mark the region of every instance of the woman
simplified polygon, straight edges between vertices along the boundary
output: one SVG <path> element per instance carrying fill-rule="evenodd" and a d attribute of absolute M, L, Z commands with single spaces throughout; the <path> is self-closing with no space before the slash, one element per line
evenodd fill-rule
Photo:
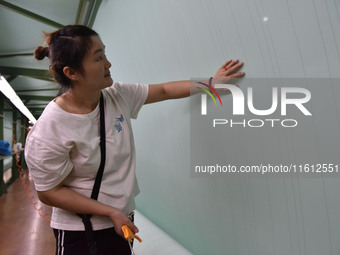
<path fill-rule="evenodd" d="M 25 150 L 27 164 L 34 181 L 39 198 L 43 203 L 53 206 L 51 222 L 57 241 L 57 254 L 62 251 L 66 254 L 89 254 L 82 220 L 76 214 L 92 214 L 91 220 L 97 243 L 98 254 L 130 254 L 128 243 L 123 239 L 122 226 L 127 224 L 133 232 L 137 234 L 138 230 L 128 216 L 135 208 L 134 198 L 139 192 L 138 184 L 135 175 L 135 151 L 130 119 L 136 117 L 142 105 L 169 99 L 186 97 L 190 95 L 190 81 L 183 81 L 149 85 L 123 83 L 113 82 L 109 69 L 111 65 L 105 54 L 105 47 L 96 32 L 84 26 L 78 25 L 69 25 L 45 36 L 48 47 L 37 47 L 35 57 L 40 60 L 46 57 L 50 58 L 50 67 L 56 80 L 61 86 L 64 93 L 49 103 L 41 116 L 28 135 Z M 99 106 L 100 95 L 103 94 L 105 111 L 106 157 L 103 179 L 101 183 L 98 201 L 90 198 L 93 185 L 100 163 Z M 215 77 L 241 77 L 245 73 L 235 72 L 243 65 L 237 61 L 229 60 L 217 72 Z"/>

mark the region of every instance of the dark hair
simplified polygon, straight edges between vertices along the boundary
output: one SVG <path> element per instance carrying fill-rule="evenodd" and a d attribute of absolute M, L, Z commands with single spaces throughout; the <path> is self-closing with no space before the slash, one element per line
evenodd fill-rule
<path fill-rule="evenodd" d="M 47 57 L 50 59 L 50 69 L 53 73 L 54 79 L 62 86 L 61 90 L 66 91 L 71 87 L 71 80 L 63 73 L 63 68 L 67 66 L 77 71 L 83 72 L 82 62 L 92 45 L 91 36 L 99 36 L 94 30 L 82 25 L 69 25 L 50 33 L 44 33 L 48 47 L 39 46 L 35 51 L 35 59 L 41 60 Z"/>

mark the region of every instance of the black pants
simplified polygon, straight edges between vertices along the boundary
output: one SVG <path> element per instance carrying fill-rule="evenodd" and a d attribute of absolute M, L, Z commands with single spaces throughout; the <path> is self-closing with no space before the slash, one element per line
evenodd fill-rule
<path fill-rule="evenodd" d="M 89 251 L 86 238 L 85 231 L 69 231 L 53 229 L 56 240 L 56 255 L 89 255 Z M 96 242 L 97 240 L 97 255 L 130 255 L 131 253 L 127 240 L 118 235 L 112 227 L 108 229 L 94 231 Z"/>

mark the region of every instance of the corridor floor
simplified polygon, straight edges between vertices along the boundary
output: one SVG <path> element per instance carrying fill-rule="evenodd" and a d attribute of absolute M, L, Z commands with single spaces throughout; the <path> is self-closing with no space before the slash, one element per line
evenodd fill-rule
<path fill-rule="evenodd" d="M 0 255 L 51 255 L 55 254 L 55 241 L 52 230 L 47 221 L 50 219 L 51 211 L 50 207 L 41 203 L 38 198 L 33 186 L 32 180 L 26 170 L 21 181 L 20 177 L 8 188 L 7 192 L 0 197 Z M 39 215 L 39 213 L 43 215 L 47 213 L 47 216 L 43 217 Z M 28 196 L 26 191 L 30 191 Z M 41 207 L 43 208 L 39 211 L 38 211 Z M 22 183 L 24 180 L 24 186 Z"/>

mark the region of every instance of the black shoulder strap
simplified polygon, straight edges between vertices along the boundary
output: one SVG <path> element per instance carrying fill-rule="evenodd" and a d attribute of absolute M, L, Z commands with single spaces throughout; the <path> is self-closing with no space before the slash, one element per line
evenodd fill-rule
<path fill-rule="evenodd" d="M 106 143 L 105 128 L 105 124 L 104 103 L 103 94 L 101 94 L 100 101 L 99 106 L 100 104 L 100 144 L 101 160 L 99 168 L 96 177 L 91 196 L 91 198 L 97 200 L 101 184 L 104 169 L 105 165 L 106 155 Z M 96 242 L 93 231 L 92 224 L 90 220 L 90 219 L 92 215 L 88 214 L 76 214 L 80 217 L 81 217 L 85 227 L 85 231 L 89 249 L 91 255 L 96 255 L 97 253 Z"/>
<path fill-rule="evenodd" d="M 105 120 L 104 107 L 104 103 L 103 94 L 101 94 L 100 101 L 100 144 L 101 160 L 99 168 L 92 191 L 91 198 L 97 200 L 99 192 L 103 174 L 104 169 L 105 165 L 106 155 L 106 146 L 105 125 Z"/>

